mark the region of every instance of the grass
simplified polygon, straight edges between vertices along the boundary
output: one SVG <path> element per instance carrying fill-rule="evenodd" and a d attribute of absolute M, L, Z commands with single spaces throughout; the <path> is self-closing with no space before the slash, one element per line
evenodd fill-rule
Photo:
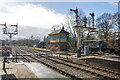
<path fill-rule="evenodd" d="M 36 48 L 32 47 L 31 48 L 33 49 L 45 51 L 50 51 L 52 50 L 41 48 L 34 47 Z M 56 51 L 56 53 L 64 53 L 73 54 L 77 54 L 77 53 L 65 51 Z"/>
<path fill-rule="evenodd" d="M 58 51 L 55 53 L 64 53 L 73 54 L 77 54 L 77 53 L 66 51 Z"/>
<path fill-rule="evenodd" d="M 62 54 L 67 53 L 73 55 L 77 54 L 77 52 L 74 52 L 70 51 L 72 52 L 66 51 L 55 51 L 55 53 L 64 53 Z M 33 49 L 45 51 L 50 51 L 52 50 L 41 48 L 36 48 L 38 47 L 33 48 L 35 47 L 30 47 Z M 84 51 L 82 49 L 81 53 L 82 51 L 81 55 L 84 55 Z M 94 54 L 95 55 L 100 55 L 98 54 Z M 93 55 L 93 54 L 89 54 L 89 55 Z"/>
<path fill-rule="evenodd" d="M 76 54 L 78 53 L 68 52 L 68 54 Z"/>
<path fill-rule="evenodd" d="M 56 53 L 67 53 L 67 51 L 56 51 Z"/>

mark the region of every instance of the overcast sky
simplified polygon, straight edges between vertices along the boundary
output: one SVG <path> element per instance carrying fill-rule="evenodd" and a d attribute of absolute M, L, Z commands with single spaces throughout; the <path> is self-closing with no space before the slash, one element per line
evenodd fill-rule
<path fill-rule="evenodd" d="M 8 27 L 10 27 L 11 24 L 15 24 L 18 23 L 19 27 L 19 31 L 18 35 L 14 36 L 13 39 L 16 39 L 27 38 L 31 35 L 37 36 L 41 36 L 41 37 L 45 36 L 52 31 L 51 26 L 56 25 L 58 25 L 64 22 L 65 20 L 65 16 L 69 14 L 71 8 L 74 9 L 77 7 L 78 9 L 82 9 L 85 13 L 86 16 L 89 16 L 89 13 L 93 11 L 95 12 L 95 18 L 96 18 L 105 12 L 112 13 L 112 14 L 116 12 L 117 12 L 118 8 L 117 5 L 117 1 L 115 2 L 2 2 L 1 0 L 0 5 L 0 24 L 4 23 L 6 22 Z M 0 39 L 6 39 L 8 38 L 7 35 L 2 34 L 2 29 L 3 27 L 1 25 L 0 32 Z M 13 28 L 12 29 L 13 31 Z"/>

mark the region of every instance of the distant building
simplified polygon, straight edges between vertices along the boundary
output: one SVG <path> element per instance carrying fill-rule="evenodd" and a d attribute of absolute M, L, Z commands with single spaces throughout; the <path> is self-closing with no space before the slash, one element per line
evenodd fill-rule
<path fill-rule="evenodd" d="M 50 50 L 54 50 L 65 51 L 70 49 L 69 42 L 68 44 L 69 40 L 69 35 L 70 33 L 64 30 L 64 28 L 63 26 L 61 30 L 57 30 L 49 34 L 49 44 L 50 42 L 49 48 Z"/>
<path fill-rule="evenodd" d="M 115 49 L 119 49 L 120 45 L 120 39 L 119 38 L 120 32 L 115 32 L 113 33 L 114 37 L 114 47 Z"/>
<path fill-rule="evenodd" d="M 42 42 L 38 42 L 40 43 L 35 47 L 43 48 L 46 48 L 46 44 L 43 40 Z"/>

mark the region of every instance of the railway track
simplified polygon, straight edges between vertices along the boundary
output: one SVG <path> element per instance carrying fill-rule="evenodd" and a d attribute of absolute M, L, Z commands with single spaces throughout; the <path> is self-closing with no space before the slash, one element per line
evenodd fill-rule
<path fill-rule="evenodd" d="M 70 60 L 65 59 L 58 57 L 51 56 L 45 55 L 39 55 L 34 56 L 30 56 L 37 61 L 42 63 L 50 67 L 51 68 L 52 68 L 61 73 L 64 74 L 68 75 L 67 77 L 73 78 L 75 79 L 80 78 L 80 75 L 82 75 L 78 73 L 83 72 L 90 73 L 91 75 L 95 75 L 90 77 L 94 77 L 93 78 L 97 76 L 98 78 L 102 79 L 113 80 L 120 79 L 120 75 L 119 73 L 108 70 L 107 70 L 100 68 L 88 65 L 87 64 L 77 63 Z M 27 48 L 27 52 L 29 52 L 30 48 L 29 51 Z M 81 79 L 83 79 L 82 77 Z"/>
<path fill-rule="evenodd" d="M 47 66 L 60 73 L 71 79 L 76 80 L 76 79 L 83 80 L 82 78 L 78 78 L 78 77 L 73 75 L 73 74 L 67 72 L 63 69 L 62 69 L 56 65 L 55 66 L 54 62 L 51 61 L 44 58 L 38 58 L 31 56 L 39 62 Z M 64 68 L 63 66 L 62 68 Z"/>
<path fill-rule="evenodd" d="M 23 50 L 18 47 L 15 47 L 17 48 L 13 48 L 18 52 L 16 53 L 21 55 L 18 56 L 21 56 L 24 60 L 22 61 L 27 62 L 25 61 L 30 62 L 37 62 L 33 57 L 32 59 L 31 55 L 29 55 L 25 56 L 21 54 L 27 54 L 23 51 Z"/>
<path fill-rule="evenodd" d="M 103 69 L 99 67 L 96 67 L 91 65 L 80 63 L 75 62 L 71 60 L 61 57 L 57 57 L 46 55 L 49 57 L 53 59 L 57 59 L 61 61 L 68 62 L 72 64 L 78 65 L 81 66 L 81 65 L 87 67 L 91 67 L 89 68 L 100 70 L 104 72 L 111 73 L 117 75 L 119 75 L 120 77 L 120 73 L 118 72 L 112 71 L 107 69 Z"/>
<path fill-rule="evenodd" d="M 97 70 L 104 72 L 104 73 L 113 74 L 113 76 L 117 76 L 115 75 L 120 76 L 120 73 L 118 72 L 113 71 L 106 69 L 102 69 L 104 68 L 97 67 L 90 65 L 84 64 L 79 62 L 78 64 L 78 62 L 74 62 L 74 61 L 67 58 L 68 59 L 58 56 L 60 57 L 55 56 L 51 56 L 47 55 L 49 57 L 53 59 L 57 59 L 62 61 L 71 63 L 77 65 L 81 66 L 81 65 L 85 67 L 89 67 L 89 68 L 99 71 Z M 119 78 L 120 78 L 120 77 L 119 76 Z"/>
<path fill-rule="evenodd" d="M 54 58 L 50 58 L 46 56 L 42 56 L 44 55 L 41 56 L 39 57 L 43 57 L 47 59 L 58 63 L 63 64 L 65 65 L 76 69 L 79 70 L 91 73 L 92 74 L 97 75 L 99 77 L 100 76 L 104 78 L 105 79 L 120 79 L 120 75 L 118 73 L 117 76 L 115 72 L 115 75 L 112 71 L 112 75 L 110 71 L 109 73 L 107 70 L 104 70 L 104 71 L 98 68 L 93 67 L 95 68 L 88 66 L 85 65 L 81 64 L 83 65 L 73 64 L 69 63 L 62 60 L 59 60 Z M 36 55 L 36 57 L 37 57 L 37 56 Z"/>

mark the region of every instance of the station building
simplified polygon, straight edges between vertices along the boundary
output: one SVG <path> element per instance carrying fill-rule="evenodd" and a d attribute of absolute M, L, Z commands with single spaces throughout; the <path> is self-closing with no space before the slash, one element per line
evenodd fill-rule
<path fill-rule="evenodd" d="M 55 31 L 47 35 L 49 35 L 49 44 L 50 42 L 49 47 L 50 50 L 53 50 L 58 51 L 56 50 L 61 51 L 66 51 L 70 49 L 69 42 L 69 35 L 70 33 L 64 30 L 64 27 L 61 28 L 63 29 L 57 30 Z"/>

